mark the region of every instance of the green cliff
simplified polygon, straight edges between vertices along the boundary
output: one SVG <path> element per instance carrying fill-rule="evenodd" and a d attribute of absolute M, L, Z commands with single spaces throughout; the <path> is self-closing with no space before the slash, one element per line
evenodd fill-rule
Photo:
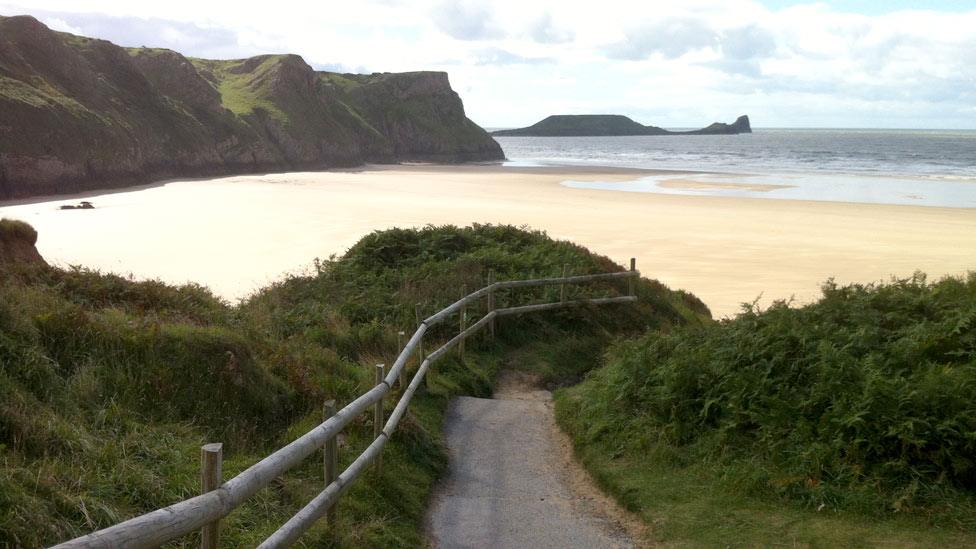
<path fill-rule="evenodd" d="M 619 115 L 552 115 L 529 127 L 491 132 L 496 136 L 534 136 L 557 137 L 582 136 L 631 136 L 664 135 L 723 135 L 745 133 L 752 133 L 748 116 L 741 116 L 732 124 L 714 123 L 705 128 L 691 131 L 674 132 L 655 126 L 645 126 L 625 116 Z"/>
<path fill-rule="evenodd" d="M 315 71 L 297 55 L 267 55 L 248 59 L 219 61 L 188 58 L 170 50 L 120 47 L 109 42 L 53 31 L 30 16 L 0 17 L 0 198 L 71 192 L 140 183 L 165 177 L 210 175 L 298 169 L 314 169 L 406 160 L 453 162 L 503 159 L 501 148 L 484 130 L 466 118 L 461 100 L 443 72 L 357 75 Z"/>

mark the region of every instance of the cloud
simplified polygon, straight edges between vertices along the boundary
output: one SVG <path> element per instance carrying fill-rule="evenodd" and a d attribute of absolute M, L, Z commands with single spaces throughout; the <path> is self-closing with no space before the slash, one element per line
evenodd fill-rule
<path fill-rule="evenodd" d="M 320 71 L 349 74 L 368 74 L 372 72 L 366 67 L 361 65 L 357 66 L 352 66 L 341 63 L 310 63 L 310 65 L 315 71 Z"/>
<path fill-rule="evenodd" d="M 55 17 L 42 18 L 42 22 L 52 29 L 58 31 L 71 33 L 77 35 L 83 35 L 84 33 L 83 29 L 71 25 L 63 19 Z"/>
<path fill-rule="evenodd" d="M 728 29 L 720 32 L 717 41 L 720 59 L 703 62 L 702 65 L 718 70 L 731 75 L 739 75 L 759 78 L 762 74 L 761 63 L 763 59 L 769 57 L 777 51 L 777 45 L 775 37 L 772 33 L 756 25 Z"/>
<path fill-rule="evenodd" d="M 536 42 L 547 44 L 557 44 L 570 42 L 575 38 L 575 33 L 568 29 L 559 28 L 554 25 L 551 13 L 547 12 L 531 23 L 529 34 Z"/>
<path fill-rule="evenodd" d="M 438 5 L 432 10 L 431 17 L 437 28 L 451 37 L 461 40 L 482 40 L 500 38 L 505 35 L 494 22 L 492 13 L 487 3 L 472 0 L 454 1 L 448 0 Z"/>
<path fill-rule="evenodd" d="M 606 48 L 606 54 L 610 59 L 631 60 L 643 60 L 655 54 L 659 54 L 668 59 L 674 59 L 696 50 L 715 47 L 718 41 L 718 34 L 701 19 L 686 17 L 674 17 L 642 25 L 627 31 L 625 40 L 613 44 Z"/>
<path fill-rule="evenodd" d="M 116 16 L 94 13 L 47 12 L 36 10 L 28 11 L 53 29 L 80 35 L 103 39 L 127 47 L 138 47 L 142 46 L 171 49 L 188 56 L 211 57 L 240 57 L 261 53 L 240 46 L 237 32 L 229 28 L 151 17 Z"/>
<path fill-rule="evenodd" d="M 723 31 L 719 37 L 720 48 L 724 56 L 728 59 L 735 59 L 739 60 L 754 59 L 768 56 L 774 53 L 777 47 L 775 37 L 771 32 L 755 24 Z"/>
<path fill-rule="evenodd" d="M 554 59 L 541 57 L 525 57 L 500 48 L 485 48 L 475 52 L 473 59 L 473 63 L 480 66 L 489 65 L 494 65 L 501 66 L 522 64 L 527 65 L 535 65 L 553 63 Z"/>

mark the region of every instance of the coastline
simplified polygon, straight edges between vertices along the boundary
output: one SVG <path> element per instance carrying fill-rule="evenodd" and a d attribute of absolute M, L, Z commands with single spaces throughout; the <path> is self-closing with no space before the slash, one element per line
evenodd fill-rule
<path fill-rule="evenodd" d="M 211 287 L 218 295 L 233 300 L 310 265 L 313 259 L 339 254 L 372 230 L 433 224 L 509 223 L 547 231 L 553 237 L 572 241 L 623 264 L 636 255 L 640 271 L 674 288 L 692 291 L 708 304 L 716 318 L 736 313 L 740 303 L 795 298 L 799 304 L 817 298 L 820 284 L 833 276 L 839 283 L 876 281 L 921 270 L 935 278 L 976 268 L 976 217 L 971 209 L 713 196 L 692 196 L 563 187 L 564 180 L 629 182 L 650 175 L 682 175 L 690 172 L 596 167 L 508 167 L 497 164 L 430 165 L 368 165 L 346 170 L 236 176 L 199 180 L 170 180 L 137 187 L 83 195 L 96 203 L 96 210 L 60 212 L 56 205 L 77 200 L 81 195 L 47 197 L 20 204 L 0 203 L 0 215 L 20 218 L 35 225 L 41 235 L 37 247 L 51 263 L 72 264 L 175 282 L 194 281 Z"/>

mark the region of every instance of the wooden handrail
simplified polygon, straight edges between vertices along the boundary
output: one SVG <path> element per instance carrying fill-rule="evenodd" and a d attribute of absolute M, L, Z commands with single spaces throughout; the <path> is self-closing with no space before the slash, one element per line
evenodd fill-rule
<path fill-rule="evenodd" d="M 640 276 L 632 261 L 630 271 L 554 278 L 494 282 L 469 294 L 421 322 L 381 381 L 313 429 L 258 462 L 212 491 L 130 519 L 110 527 L 58 544 L 56 548 L 73 548 L 155 547 L 219 521 L 259 490 L 321 448 L 354 419 L 387 395 L 416 350 L 421 347 L 427 330 L 467 305 L 500 289 L 580 283 Z M 448 351 L 499 317 L 571 307 L 636 302 L 631 283 L 628 296 L 577 300 L 493 309 L 426 357 L 422 357 L 420 366 L 381 430 L 372 443 L 330 484 L 263 543 L 260 547 L 282 547 L 292 543 L 328 511 L 369 464 L 378 456 L 392 435 L 430 366 Z"/>

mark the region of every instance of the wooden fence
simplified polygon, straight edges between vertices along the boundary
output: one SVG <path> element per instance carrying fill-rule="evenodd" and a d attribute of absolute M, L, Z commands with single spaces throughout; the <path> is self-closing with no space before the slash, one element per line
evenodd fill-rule
<path fill-rule="evenodd" d="M 464 297 L 421 322 L 387 372 L 383 365 L 376 365 L 375 386 L 336 412 L 334 400 L 324 403 L 324 422 L 221 485 L 222 446 L 218 443 L 202 446 L 202 494 L 61 544 L 56 548 L 133 548 L 154 547 L 200 529 L 203 548 L 211 548 L 219 545 L 219 521 L 258 491 L 320 449 L 324 449 L 325 488 L 310 502 L 261 544 L 262 548 L 284 547 L 293 543 L 321 517 L 334 511 L 336 502 L 370 464 L 381 460 L 381 451 L 391 437 L 430 366 L 455 346 L 463 353 L 465 339 L 487 326 L 494 336 L 495 320 L 500 317 L 572 307 L 636 302 L 635 283 L 639 273 L 632 258 L 629 271 L 579 276 L 565 276 L 554 278 L 494 282 L 490 273 L 488 285 Z M 423 348 L 424 337 L 428 330 L 455 314 L 459 316 L 460 333 L 423 358 L 416 372 L 384 424 L 383 400 L 398 380 L 403 385 L 406 364 L 417 350 Z M 341 473 L 337 475 L 336 437 L 347 424 L 371 407 L 374 414 L 374 441 Z M 560 301 L 504 308 L 495 308 L 495 293 L 501 289 L 560 285 Z M 628 295 L 619 297 L 566 300 L 566 285 L 628 278 Z M 487 298 L 487 315 L 467 326 L 467 306 L 483 298 Z"/>

